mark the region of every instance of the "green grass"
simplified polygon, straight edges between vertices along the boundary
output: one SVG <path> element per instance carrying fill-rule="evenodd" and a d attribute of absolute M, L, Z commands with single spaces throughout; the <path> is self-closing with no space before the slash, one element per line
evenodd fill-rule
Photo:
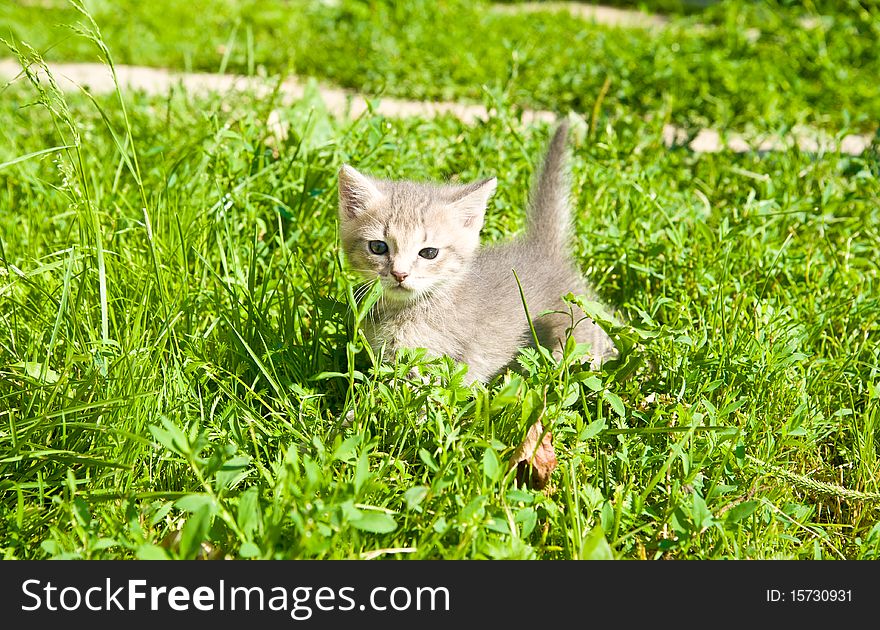
<path fill-rule="evenodd" d="M 118 62 L 199 70 L 278 74 L 294 71 L 367 92 L 421 99 L 467 99 L 481 101 L 485 90 L 515 106 L 591 112 L 606 81 L 610 82 L 600 110 L 614 121 L 626 112 L 666 118 L 686 127 L 714 126 L 748 131 L 777 132 L 799 123 L 839 130 L 874 130 L 880 114 L 880 92 L 875 88 L 880 65 L 876 42 L 880 36 L 880 7 L 849 1 L 819 8 L 830 13 L 807 28 L 798 20 L 817 13 L 812 2 L 797 7 L 775 2 L 715 4 L 696 16 L 677 16 L 660 32 L 593 25 L 563 13 L 508 14 L 491 11 L 488 4 L 456 0 L 397 2 L 343 0 L 337 3 L 272 0 L 188 3 L 161 0 L 149 3 L 129 1 L 89 3 Z M 47 59 L 95 60 L 94 50 L 67 27 L 79 17 L 60 0 L 49 9 L 41 4 L 6 5 L 0 9 L 0 22 L 10 25 L 2 30 L 45 51 Z"/>
<path fill-rule="evenodd" d="M 550 368 L 525 354 L 523 375 L 508 375 L 486 387 L 461 385 L 461 369 L 445 360 L 426 362 L 416 352 L 376 365 L 358 336 L 351 298 L 355 280 L 340 263 L 335 214 L 335 172 L 343 161 L 386 176 L 434 179 L 499 175 L 499 191 L 488 214 L 484 240 L 503 240 L 522 227 L 528 183 L 548 135 L 547 127 L 524 128 L 504 104 L 492 121 L 470 127 L 450 118 L 391 120 L 371 113 L 353 121 L 332 118 L 312 96 L 290 107 L 248 95 L 198 98 L 176 91 L 166 97 L 59 95 L 43 79 L 36 87 L 24 80 L 4 89 L 0 101 L 0 251 L 0 549 L 5 558 L 195 557 L 204 544 L 229 557 L 621 558 L 877 558 L 880 554 L 878 430 L 880 426 L 880 291 L 876 253 L 880 237 L 880 172 L 876 145 L 861 157 L 799 152 L 700 155 L 663 146 L 660 118 L 646 122 L 637 109 L 577 140 L 573 159 L 578 259 L 599 290 L 630 322 L 619 330 L 627 350 L 623 364 L 595 374 L 571 360 Z M 560 464 L 544 493 L 518 487 L 504 464 L 537 416 L 552 430 Z M 287 140 L 272 140 L 266 120 L 275 107 L 291 128 Z M 412 366 L 434 377 L 428 384 L 407 379 Z"/>

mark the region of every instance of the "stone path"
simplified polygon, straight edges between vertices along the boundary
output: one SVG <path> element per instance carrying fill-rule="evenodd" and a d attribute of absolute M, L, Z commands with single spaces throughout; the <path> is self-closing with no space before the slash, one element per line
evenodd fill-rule
<path fill-rule="evenodd" d="M 669 20 L 664 16 L 645 13 L 640 11 L 597 5 L 574 2 L 527 2 L 514 4 L 496 4 L 491 8 L 495 11 L 501 13 L 522 13 L 546 11 L 565 11 L 579 18 L 608 26 L 654 28 L 665 26 Z"/>
<path fill-rule="evenodd" d="M 740 134 L 724 135 L 715 129 L 703 129 L 686 145 L 695 152 L 715 152 L 727 149 L 736 152 L 781 150 L 796 144 L 806 152 L 840 151 L 847 154 L 858 155 L 870 145 L 871 137 L 867 135 L 850 134 L 839 140 L 820 130 L 801 128 L 784 138 L 771 137 L 750 141 Z M 269 95 L 275 85 L 266 79 L 205 73 L 181 73 L 155 68 L 135 66 L 117 66 L 117 76 L 122 89 L 142 91 L 149 94 L 165 94 L 175 87 L 181 87 L 191 93 L 246 91 Z M 378 101 L 377 112 L 390 117 L 432 117 L 449 113 L 470 125 L 493 115 L 484 106 L 454 102 L 433 102 L 383 98 Z M 48 66 L 62 90 L 77 91 L 82 87 L 96 94 L 113 92 L 114 86 L 108 67 L 95 63 L 57 63 Z M 318 82 L 318 90 L 329 111 L 337 116 L 355 117 L 367 110 L 367 99 L 359 94 Z M 307 82 L 296 77 L 288 77 L 280 86 L 283 103 L 293 103 L 304 96 Z M 667 146 L 681 145 L 688 141 L 684 130 L 667 124 L 663 130 L 663 139 Z M 0 63 L 0 81 L 13 81 L 21 72 L 18 62 L 4 58 Z M 524 124 L 555 121 L 556 115 L 550 111 L 527 110 L 523 115 Z"/>

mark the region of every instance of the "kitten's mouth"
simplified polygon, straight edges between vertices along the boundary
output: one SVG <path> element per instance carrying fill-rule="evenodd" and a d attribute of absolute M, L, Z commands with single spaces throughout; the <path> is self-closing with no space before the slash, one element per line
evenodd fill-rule
<path fill-rule="evenodd" d="M 414 288 L 398 283 L 391 285 L 386 285 L 385 295 L 392 300 L 401 302 L 408 301 L 416 297 L 418 292 Z"/>
<path fill-rule="evenodd" d="M 401 284 L 397 284 L 392 286 L 390 290 L 393 294 L 400 296 L 407 296 L 414 293 L 413 289 L 406 287 Z"/>

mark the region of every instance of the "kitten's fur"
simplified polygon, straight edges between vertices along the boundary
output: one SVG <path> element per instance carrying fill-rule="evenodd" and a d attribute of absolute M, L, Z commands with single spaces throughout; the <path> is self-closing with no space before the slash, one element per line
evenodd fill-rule
<path fill-rule="evenodd" d="M 424 347 L 434 355 L 447 355 L 469 366 L 468 379 L 486 381 L 514 364 L 518 349 L 534 345 L 513 270 L 517 272 L 540 343 L 558 354 L 573 323 L 570 308 L 560 297 L 569 292 L 592 295 L 578 271 L 567 246 L 571 231 L 566 160 L 567 122 L 561 123 L 550 144 L 541 173 L 532 192 L 526 234 L 502 245 L 479 248 L 479 235 L 488 201 L 496 188 L 496 178 L 465 185 L 446 185 L 373 179 L 344 164 L 339 173 L 339 197 L 341 240 L 350 264 L 366 278 L 379 278 L 384 291 L 364 329 L 374 349 L 385 345 L 388 353 L 403 347 Z M 579 342 L 590 343 L 593 368 L 618 353 L 609 336 L 575 307 L 573 337 Z M 387 243 L 388 252 L 380 255 L 370 252 L 370 241 Z M 427 247 L 440 251 L 433 260 L 419 255 Z M 564 311 L 538 316 L 548 310 Z"/>

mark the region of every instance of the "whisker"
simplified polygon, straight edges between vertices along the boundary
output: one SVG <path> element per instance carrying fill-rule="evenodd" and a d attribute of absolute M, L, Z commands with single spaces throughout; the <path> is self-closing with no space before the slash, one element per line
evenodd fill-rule
<path fill-rule="evenodd" d="M 361 285 L 355 289 L 354 293 L 355 301 L 358 302 L 365 296 L 371 286 L 371 283 L 366 283 Z"/>

